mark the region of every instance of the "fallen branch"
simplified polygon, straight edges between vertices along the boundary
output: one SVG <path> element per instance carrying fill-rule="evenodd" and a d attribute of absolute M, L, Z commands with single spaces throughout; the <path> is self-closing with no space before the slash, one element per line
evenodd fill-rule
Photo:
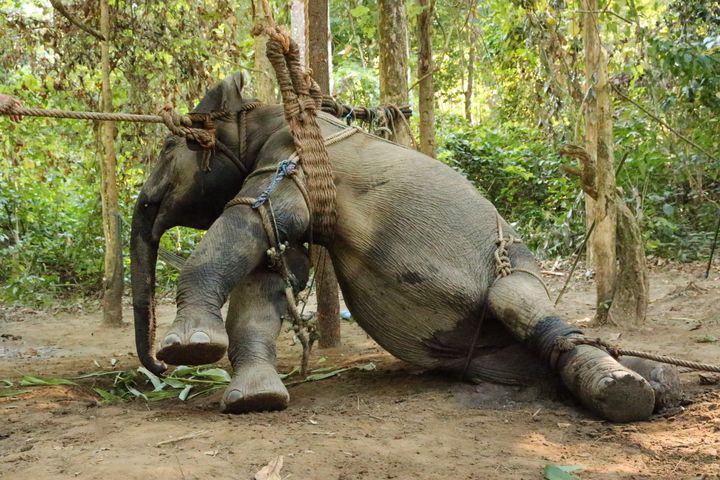
<path fill-rule="evenodd" d="M 206 435 L 210 432 L 207 430 L 202 430 L 197 432 L 196 432 L 179 437 L 159 442 L 156 445 L 156 447 L 160 447 L 165 445 L 172 444 L 191 439 L 197 438 L 204 435 Z"/>

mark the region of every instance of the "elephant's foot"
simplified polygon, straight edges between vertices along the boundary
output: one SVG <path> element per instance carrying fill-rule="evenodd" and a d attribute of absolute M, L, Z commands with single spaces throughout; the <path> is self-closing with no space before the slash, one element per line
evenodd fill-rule
<path fill-rule="evenodd" d="M 638 373 L 649 382 L 655 394 L 655 402 L 654 411 L 659 412 L 668 409 L 679 407 L 683 398 L 683 393 L 678 369 L 674 366 L 660 363 L 650 360 L 627 356 L 623 357 L 619 360 L 620 364 Z"/>
<path fill-rule="evenodd" d="M 289 394 L 274 367 L 268 364 L 257 364 L 249 366 L 237 368 L 234 373 L 232 381 L 224 393 L 221 404 L 222 411 L 226 413 L 244 413 L 258 411 L 284 410 L 288 406 Z"/>
<path fill-rule="evenodd" d="M 566 386 L 588 407 L 604 418 L 616 422 L 627 422 L 647 419 L 653 412 L 655 403 L 655 395 L 652 387 L 642 376 L 620 364 L 605 351 L 588 345 L 577 345 L 574 349 L 562 355 L 559 362 L 559 372 Z"/>
<path fill-rule="evenodd" d="M 204 320 L 193 320 L 186 318 L 177 318 L 161 342 L 161 348 L 157 354 L 157 358 L 167 363 L 175 365 L 198 365 L 214 363 L 222 359 L 228 347 L 228 338 L 224 325 L 221 320 L 205 318 Z"/>

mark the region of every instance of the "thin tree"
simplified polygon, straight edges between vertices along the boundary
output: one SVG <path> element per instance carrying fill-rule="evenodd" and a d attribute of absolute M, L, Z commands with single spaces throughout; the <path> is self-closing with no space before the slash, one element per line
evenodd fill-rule
<path fill-rule="evenodd" d="M 117 167 L 114 138 L 115 122 L 101 122 L 99 128 L 100 143 L 99 162 L 101 173 L 101 187 L 102 221 L 105 244 L 103 288 L 103 323 L 112 326 L 122 326 L 122 297 L 124 285 L 120 219 L 116 171 Z M 50 0 L 55 10 L 74 25 L 91 35 L 100 41 L 101 59 L 101 111 L 109 113 L 113 110 L 112 101 L 110 53 L 110 14 L 108 0 L 100 0 L 100 32 L 75 18 L 59 0 Z"/>
<path fill-rule="evenodd" d="M 589 258 L 595 268 L 597 295 L 596 320 L 600 323 L 610 322 L 621 325 L 643 322 L 648 302 L 648 282 L 642 238 L 636 220 L 617 192 L 615 173 L 613 141 L 612 106 L 608 73 L 608 56 L 601 42 L 597 0 L 582 0 L 583 12 L 583 40 L 585 52 L 585 152 L 580 152 L 584 169 L 582 173 L 584 188 L 586 192 L 586 208 L 588 227 L 593 229 L 588 242 Z M 617 253 L 621 258 L 619 273 Z"/>
<path fill-rule="evenodd" d="M 418 0 L 418 4 L 424 9 L 417 15 L 417 39 L 419 47 L 418 54 L 419 110 L 419 147 L 420 151 L 435 158 L 436 145 L 435 132 L 434 82 L 433 77 L 434 68 L 432 46 L 432 24 L 434 5 L 434 0 Z"/>
<path fill-rule="evenodd" d="M 329 253 L 324 247 L 312 246 L 312 263 L 314 267 L 318 307 L 317 314 L 318 329 L 320 334 L 319 344 L 320 348 L 330 348 L 339 346 L 341 340 L 339 306 L 339 290 L 337 280 Z M 305 30 L 307 34 L 307 63 L 322 92 L 331 95 L 332 73 L 330 38 L 329 7 L 329 0 L 307 0 L 306 7 L 307 24 Z"/>
<path fill-rule="evenodd" d="M 276 103 L 276 99 L 273 71 L 272 67 L 266 55 L 266 45 L 268 38 L 266 34 L 255 36 L 254 45 L 254 68 L 253 75 L 255 90 L 255 94 L 258 100 L 268 104 Z M 252 9 L 254 24 L 266 27 L 270 27 L 270 20 L 263 8 L 262 1 L 258 0 L 252 0 Z"/>
<path fill-rule="evenodd" d="M 378 32 L 379 44 L 379 64 L 380 98 L 381 103 L 391 105 L 403 105 L 409 103 L 408 88 L 408 32 L 404 0 L 378 0 L 379 18 Z M 398 143 L 409 146 L 413 145 L 412 131 L 402 122 L 396 122 L 392 140 Z"/>
<path fill-rule="evenodd" d="M 122 324 L 123 267 L 122 256 L 122 247 L 120 239 L 120 219 L 116 173 L 117 166 L 114 139 L 115 126 L 113 122 L 102 122 L 100 126 L 100 133 L 102 149 L 101 171 L 102 185 L 101 190 L 103 225 L 105 240 L 105 248 L 103 290 L 103 320 L 106 325 L 118 326 Z M 102 80 L 101 111 L 106 112 L 112 112 L 112 93 L 110 79 L 111 68 L 110 63 L 110 16 L 108 0 L 100 0 L 100 33 L 104 39 L 101 43 L 101 60 Z"/>

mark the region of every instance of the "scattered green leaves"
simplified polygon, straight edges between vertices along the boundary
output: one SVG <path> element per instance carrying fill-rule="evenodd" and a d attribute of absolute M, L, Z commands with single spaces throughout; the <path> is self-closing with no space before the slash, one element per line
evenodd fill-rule
<path fill-rule="evenodd" d="M 79 386 L 74 380 L 83 381 L 80 386 L 88 382 L 94 382 L 89 388 L 107 404 L 141 398 L 147 401 L 157 401 L 175 398 L 184 401 L 225 388 L 231 382 L 231 376 L 225 369 L 212 366 L 199 366 L 195 367 L 179 366 L 165 377 L 159 377 L 143 367 L 132 370 L 102 371 L 86 373 L 71 380 L 62 378 L 49 378 L 26 375 L 19 381 L 20 386 L 32 387 L 62 385 Z M 284 380 L 291 379 L 286 385 L 296 385 L 302 383 L 324 380 L 352 370 L 370 371 L 375 369 L 375 364 L 371 362 L 366 364 L 339 368 L 335 367 L 323 367 L 311 370 L 307 378 L 292 380 L 300 371 L 299 366 L 280 376 Z M 8 390 L 15 385 L 11 380 L 2 380 L 6 387 L 0 390 L 0 397 L 18 396 L 30 390 Z"/>

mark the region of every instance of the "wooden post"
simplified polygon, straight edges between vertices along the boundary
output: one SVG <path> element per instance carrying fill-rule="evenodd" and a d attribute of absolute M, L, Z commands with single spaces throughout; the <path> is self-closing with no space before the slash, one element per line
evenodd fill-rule
<path fill-rule="evenodd" d="M 312 249 L 312 264 L 314 264 L 316 292 L 318 306 L 317 315 L 318 330 L 320 335 L 319 348 L 330 348 L 339 346 L 341 342 L 339 307 L 339 288 L 329 252 L 325 248 L 315 245 Z M 307 63 L 322 92 L 327 94 L 331 94 L 331 64 L 329 18 L 329 0 L 307 0 L 306 8 L 307 16 Z"/>

